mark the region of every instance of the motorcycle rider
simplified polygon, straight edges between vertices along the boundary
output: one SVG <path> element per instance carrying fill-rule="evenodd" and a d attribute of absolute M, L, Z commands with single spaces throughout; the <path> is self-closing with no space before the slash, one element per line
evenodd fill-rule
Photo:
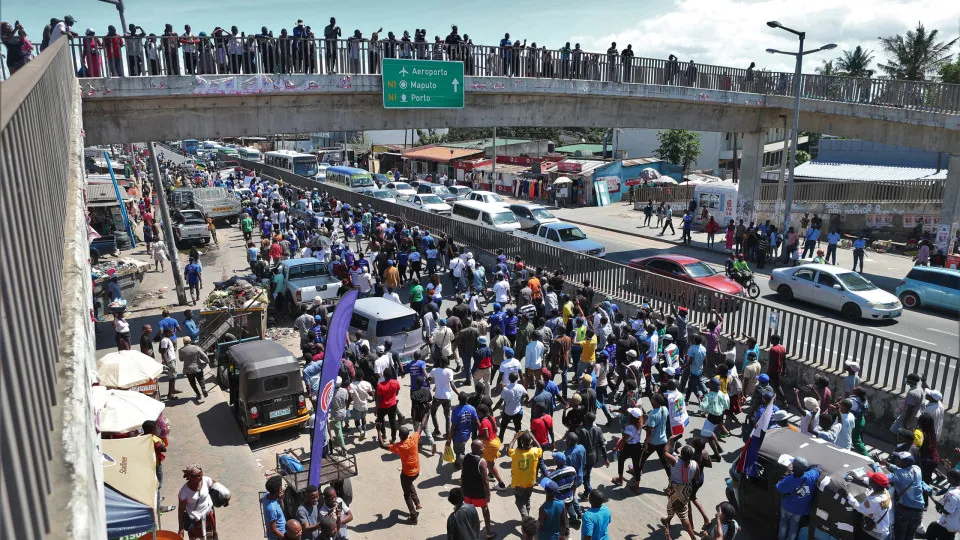
<path fill-rule="evenodd" d="M 752 272 L 742 253 L 737 253 L 736 260 L 733 264 L 733 270 L 730 277 L 742 285 L 747 282 L 752 275 Z"/>
<path fill-rule="evenodd" d="M 826 264 L 826 262 L 824 256 L 824 252 L 822 249 L 818 249 L 816 253 L 816 257 L 811 261 L 815 264 Z"/>

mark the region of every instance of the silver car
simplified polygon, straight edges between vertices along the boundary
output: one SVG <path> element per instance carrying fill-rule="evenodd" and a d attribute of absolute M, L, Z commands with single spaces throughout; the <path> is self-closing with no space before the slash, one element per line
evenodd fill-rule
<path fill-rule="evenodd" d="M 880 289 L 858 273 L 837 266 L 825 264 L 807 264 L 801 266 L 775 269 L 771 274 L 768 282 L 770 289 L 776 292 L 781 300 L 788 302 L 796 299 L 811 303 L 837 311 L 849 320 L 870 319 L 889 319 L 898 317 L 902 314 L 903 306 L 896 296 Z"/>
<path fill-rule="evenodd" d="M 521 229 L 528 230 L 536 230 L 541 224 L 554 223 L 561 221 L 542 205 L 534 204 L 511 204 L 507 206 L 516 216 L 521 225 Z"/>

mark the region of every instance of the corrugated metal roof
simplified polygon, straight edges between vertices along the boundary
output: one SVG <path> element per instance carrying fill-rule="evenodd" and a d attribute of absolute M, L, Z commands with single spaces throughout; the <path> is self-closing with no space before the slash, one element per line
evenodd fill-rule
<path fill-rule="evenodd" d="M 580 144 L 575 144 L 563 146 L 555 148 L 555 152 L 564 153 L 573 153 L 580 151 L 584 154 L 598 154 L 603 152 L 603 144 L 592 144 L 582 143 Z M 612 146 L 608 146 L 609 149 L 612 149 Z"/>
<path fill-rule="evenodd" d="M 102 202 L 112 202 L 116 201 L 116 193 L 112 183 L 91 183 L 86 186 L 87 203 Z M 121 187 L 119 189 L 124 200 L 132 200 L 132 197 L 128 195 L 125 188 Z"/>
<path fill-rule="evenodd" d="M 947 176 L 947 169 L 942 169 L 938 172 L 932 168 L 921 168 L 835 163 L 821 163 L 810 161 L 797 166 L 794 171 L 794 176 L 798 178 L 807 178 L 832 181 L 895 181 L 928 180 L 945 180 Z"/>
<path fill-rule="evenodd" d="M 493 138 L 488 138 L 486 139 L 443 143 L 443 146 L 457 148 L 465 148 L 484 149 L 493 146 Z M 532 140 L 524 139 L 496 138 L 497 147 L 506 145 L 521 144 L 532 142 Z"/>
<path fill-rule="evenodd" d="M 423 160 L 428 161 L 446 162 L 452 160 L 460 159 L 484 153 L 482 149 L 465 149 L 437 146 L 433 147 L 409 151 L 402 154 L 403 159 Z"/>
<path fill-rule="evenodd" d="M 581 171 L 578 173 L 569 173 L 574 175 L 578 174 L 585 175 L 595 170 L 612 164 L 612 162 L 596 160 L 564 159 L 562 163 L 573 163 L 581 165 Z"/>
<path fill-rule="evenodd" d="M 629 159 L 622 160 L 622 166 L 627 167 L 642 165 L 647 165 L 662 162 L 663 160 L 653 157 L 647 157 L 643 158 Z"/>

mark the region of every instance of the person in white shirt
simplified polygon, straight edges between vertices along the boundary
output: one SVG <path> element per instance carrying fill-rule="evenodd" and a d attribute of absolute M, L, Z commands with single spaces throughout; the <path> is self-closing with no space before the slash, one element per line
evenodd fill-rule
<path fill-rule="evenodd" d="M 77 37 L 76 33 L 72 32 L 72 26 L 75 22 L 74 18 L 69 15 L 65 17 L 63 21 L 58 22 L 51 31 L 49 43 L 52 45 L 59 38 L 64 35 L 68 35 L 73 37 Z"/>
<path fill-rule="evenodd" d="M 925 395 L 926 401 L 923 409 L 920 413 L 926 412 L 933 418 L 934 424 L 934 430 L 938 441 L 941 440 L 941 435 L 944 417 L 944 407 L 942 403 L 943 396 L 940 392 L 933 390 L 927 390 Z"/>
<path fill-rule="evenodd" d="M 434 338 L 439 327 L 439 316 L 436 310 L 435 305 L 431 303 L 427 305 L 426 313 L 422 316 L 423 322 L 423 333 L 424 339 L 428 344 L 434 342 Z"/>
<path fill-rule="evenodd" d="M 498 278 L 493 287 L 495 297 L 495 301 L 505 306 L 510 300 L 510 287 L 509 283 L 503 275 L 502 273 L 498 273 L 496 277 Z"/>
<path fill-rule="evenodd" d="M 369 408 L 369 403 L 373 400 L 375 393 L 372 386 L 369 382 L 359 379 L 351 382 L 348 388 L 350 396 L 350 400 L 348 404 L 352 405 L 351 414 L 356 428 L 360 431 L 359 440 L 362 441 L 366 439 L 366 415 Z"/>
<path fill-rule="evenodd" d="M 540 334 L 535 332 L 531 337 L 531 341 L 526 345 L 524 366 L 525 368 L 525 379 L 528 386 L 533 386 L 538 378 L 542 367 L 543 359 L 545 348 L 541 340 Z"/>
<path fill-rule="evenodd" d="M 436 366 L 427 375 L 434 385 L 434 399 L 431 408 L 431 418 L 434 429 L 433 434 L 436 439 L 442 436 L 445 438 L 449 432 L 451 407 L 451 401 L 456 394 L 453 389 L 453 380 L 454 374 L 452 370 L 448 368 L 449 363 L 446 358 L 436 359 Z M 444 429 L 443 433 L 440 432 L 436 416 L 436 411 L 441 407 L 443 408 L 444 420 Z"/>
<path fill-rule="evenodd" d="M 469 296 L 469 308 L 471 313 L 475 313 L 482 312 L 483 308 L 480 302 L 480 293 L 476 293 Z"/>
<path fill-rule="evenodd" d="M 446 326 L 446 319 L 442 317 L 439 321 L 439 327 L 433 337 L 433 346 L 439 350 L 439 356 L 445 359 L 450 359 L 453 355 L 452 343 L 454 338 L 454 334 L 452 330 Z"/>
<path fill-rule="evenodd" d="M 286 232 L 287 229 L 288 217 L 286 210 L 282 209 L 278 214 L 278 221 L 281 231 Z"/>
<path fill-rule="evenodd" d="M 866 473 L 869 490 L 862 502 L 847 492 L 845 488 L 841 488 L 841 493 L 845 494 L 847 501 L 852 507 L 865 516 L 863 531 L 871 537 L 881 539 L 886 539 L 890 532 L 890 527 L 894 512 L 893 503 L 888 490 L 890 486 L 889 478 L 884 473 L 871 471 Z M 868 523 L 873 525 L 868 531 Z"/>
<path fill-rule="evenodd" d="M 499 370 L 502 375 L 501 379 L 503 382 L 504 387 L 509 380 L 510 373 L 515 373 L 519 374 L 522 368 L 521 362 L 515 358 L 515 354 L 513 349 L 509 347 L 504 347 L 504 360 L 501 364 Z"/>
<path fill-rule="evenodd" d="M 927 527 L 926 532 L 926 539 L 953 539 L 956 533 L 960 531 L 960 470 L 954 469 L 949 469 L 946 474 L 950 487 L 944 496 L 940 501 L 934 500 L 936 507 L 940 514 L 938 520 Z"/>
<path fill-rule="evenodd" d="M 528 398 L 526 390 L 519 382 L 519 374 L 515 372 L 511 372 L 508 378 L 509 383 L 504 387 L 501 393 L 500 398 L 493 408 L 491 412 L 494 412 L 501 407 L 503 407 L 503 413 L 500 418 L 499 434 L 497 435 L 503 441 L 508 423 L 512 423 L 513 427 L 518 435 L 521 431 L 521 424 L 523 412 L 523 406 Z"/>
<path fill-rule="evenodd" d="M 374 370 L 379 379 L 378 382 L 384 382 L 385 380 L 383 375 L 386 369 L 392 366 L 392 361 L 390 353 L 386 353 L 384 345 L 378 345 L 376 349 L 378 356 L 374 364 Z"/>
<path fill-rule="evenodd" d="M 389 288 L 388 287 L 382 298 L 390 300 L 396 303 L 401 304 L 400 296 L 395 292 L 393 288 Z"/>

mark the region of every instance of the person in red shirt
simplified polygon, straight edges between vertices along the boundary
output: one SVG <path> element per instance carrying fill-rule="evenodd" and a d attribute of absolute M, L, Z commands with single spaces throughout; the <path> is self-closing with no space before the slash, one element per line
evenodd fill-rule
<path fill-rule="evenodd" d="M 274 242 L 269 246 L 269 250 L 270 264 L 276 266 L 280 261 L 283 254 L 282 247 L 279 242 Z"/>
<path fill-rule="evenodd" d="M 376 392 L 376 399 L 377 409 L 376 424 L 378 433 L 383 440 L 385 437 L 385 427 L 383 421 L 389 416 L 391 432 L 391 444 L 396 442 L 397 438 L 398 425 L 397 416 L 397 399 L 400 389 L 400 385 L 396 378 L 393 368 L 387 368 L 383 373 L 384 380 L 377 385 Z"/>
<path fill-rule="evenodd" d="M 105 50 L 109 75 L 116 77 L 124 77 L 121 49 L 124 45 L 124 40 L 117 32 L 116 28 L 112 25 L 109 25 L 107 35 L 103 41 L 103 46 Z"/>
<path fill-rule="evenodd" d="M 495 461 L 499 456 L 502 442 L 497 435 L 497 423 L 495 418 L 492 414 L 488 405 L 484 404 L 480 404 L 477 408 L 477 412 L 480 419 L 480 427 L 478 431 L 478 439 L 484 442 L 483 458 L 487 462 L 488 468 L 491 471 L 498 482 L 497 489 L 505 489 L 506 487 L 498 467 L 495 467 Z"/>
<path fill-rule="evenodd" d="M 530 425 L 530 431 L 539 445 L 545 449 L 552 448 L 552 443 L 555 439 L 552 417 L 545 413 L 545 409 L 542 403 L 534 403 Z M 541 459 L 539 465 L 541 474 L 548 477 L 546 466 Z"/>
<path fill-rule="evenodd" d="M 768 362 L 767 373 L 770 379 L 770 385 L 774 390 L 778 398 L 782 403 L 784 399 L 784 394 L 781 385 L 781 379 L 786 371 L 785 360 L 786 362 L 786 349 L 781 343 L 781 337 L 774 333 L 770 338 L 771 347 L 768 353 Z"/>

